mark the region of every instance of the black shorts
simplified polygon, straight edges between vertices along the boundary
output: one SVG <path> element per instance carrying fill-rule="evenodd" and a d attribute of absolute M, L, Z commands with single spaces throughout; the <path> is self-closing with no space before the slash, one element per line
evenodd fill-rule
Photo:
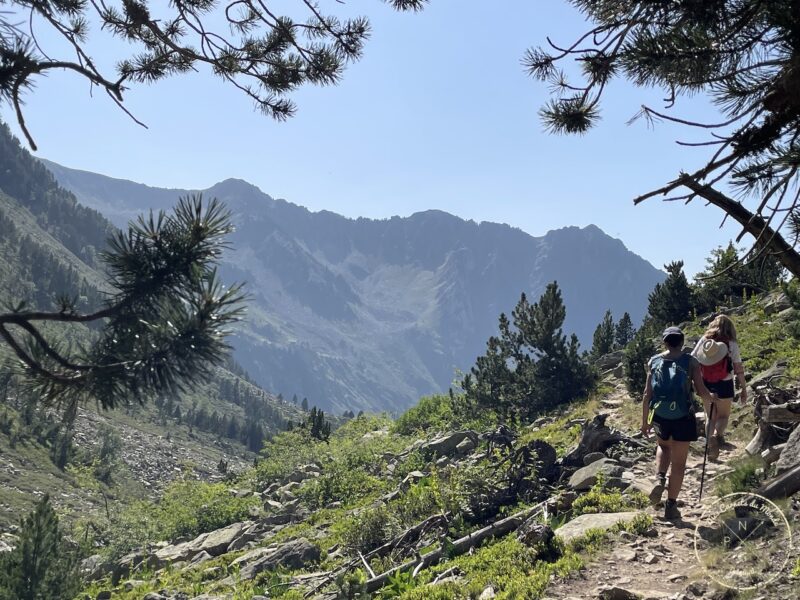
<path fill-rule="evenodd" d="M 733 379 L 714 382 L 708 382 L 704 380 L 704 382 L 709 391 L 716 394 L 719 399 L 733 399 L 735 394 L 734 387 L 734 383 Z"/>
<path fill-rule="evenodd" d="M 674 441 L 691 442 L 698 440 L 696 419 L 693 413 L 685 417 L 677 419 L 664 419 L 654 414 L 652 424 L 655 432 L 658 437 L 663 440 L 673 439 Z"/>

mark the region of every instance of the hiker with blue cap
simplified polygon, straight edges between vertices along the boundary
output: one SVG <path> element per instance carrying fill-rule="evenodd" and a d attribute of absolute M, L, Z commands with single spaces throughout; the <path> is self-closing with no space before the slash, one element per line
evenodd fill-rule
<path fill-rule="evenodd" d="M 712 402 L 717 398 L 703 383 L 700 365 L 696 358 L 683 351 L 684 335 L 680 328 L 672 326 L 666 328 L 662 335 L 665 351 L 652 357 L 648 363 L 648 376 L 644 392 L 642 416 L 642 433 L 646 436 L 652 427 L 657 437 L 656 463 L 657 481 L 650 494 L 650 500 L 655 504 L 659 503 L 665 490 L 667 494 L 664 517 L 670 520 L 679 519 L 681 515 L 676 503 L 683 483 L 690 443 L 698 439 L 696 417 L 696 409 L 692 388 L 705 400 Z M 667 484 L 667 470 L 670 478 Z"/>

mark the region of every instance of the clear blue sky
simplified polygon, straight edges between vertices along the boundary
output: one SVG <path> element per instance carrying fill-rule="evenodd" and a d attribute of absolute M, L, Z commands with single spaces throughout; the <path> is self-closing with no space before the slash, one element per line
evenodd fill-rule
<path fill-rule="evenodd" d="M 525 49 L 546 39 L 569 42 L 586 28 L 581 16 L 563 0 L 485 2 L 476 0 L 436 0 L 421 14 L 399 14 L 377 0 L 364 0 L 356 8 L 372 19 L 373 33 L 363 60 L 351 67 L 338 87 L 305 88 L 293 96 L 299 106 L 298 116 L 281 124 L 255 113 L 248 99 L 207 72 L 173 78 L 151 87 L 141 86 L 128 92 L 126 106 L 150 127 L 146 131 L 129 120 L 102 92 L 90 97 L 86 82 L 55 73 L 40 81 L 27 100 L 26 120 L 39 145 L 39 155 L 68 166 L 163 187 L 204 188 L 230 176 L 246 179 L 270 194 L 316 210 L 326 209 L 349 216 L 390 217 L 437 207 L 465 218 L 509 223 L 534 235 L 568 225 L 595 224 L 659 267 L 673 258 L 684 258 L 689 274 L 700 270 L 709 251 L 739 233 L 732 225 L 718 231 L 722 213 L 695 200 L 692 207 L 651 200 L 635 209 L 630 199 L 700 165 L 706 151 L 678 147 L 674 142 L 681 132 L 664 124 L 651 131 L 643 122 L 625 125 L 643 102 L 661 107 L 659 91 L 641 91 L 619 82 L 607 94 L 601 125 L 584 137 L 557 137 L 546 134 L 536 112 L 547 97 L 547 86 L 526 77 L 519 63 Z M 121 46 L 94 30 L 94 55 L 100 64 L 114 64 Z M 712 113 L 702 98 L 684 104 L 684 116 Z M 58 47 L 57 42 L 43 34 L 44 46 Z M 14 126 L 11 112 L 6 108 L 1 115 Z M 338 10 L 333 0 L 323 0 L 323 6 Z"/>

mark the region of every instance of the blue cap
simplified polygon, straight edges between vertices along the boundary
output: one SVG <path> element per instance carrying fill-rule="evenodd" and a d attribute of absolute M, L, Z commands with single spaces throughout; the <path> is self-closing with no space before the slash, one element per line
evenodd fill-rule
<path fill-rule="evenodd" d="M 662 334 L 662 338 L 664 341 L 668 337 L 677 335 L 683 337 L 684 335 L 682 331 L 679 327 L 675 326 L 670 326 L 665 329 Z"/>

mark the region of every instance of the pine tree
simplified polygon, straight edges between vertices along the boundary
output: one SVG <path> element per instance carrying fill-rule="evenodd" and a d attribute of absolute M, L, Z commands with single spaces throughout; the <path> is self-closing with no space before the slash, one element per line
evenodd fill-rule
<path fill-rule="evenodd" d="M 611 311 L 607 310 L 601 322 L 595 330 L 593 337 L 593 345 L 590 354 L 593 358 L 598 358 L 612 351 L 615 345 L 615 327 Z"/>
<path fill-rule="evenodd" d="M 625 312 L 617 324 L 614 335 L 616 348 L 625 348 L 632 339 L 636 331 L 633 325 L 632 320 L 628 312 Z"/>
<path fill-rule="evenodd" d="M 79 589 L 80 581 L 77 569 L 76 554 L 65 541 L 60 530 L 58 519 L 49 501 L 49 496 L 45 495 L 37 504 L 33 512 L 23 519 L 20 529 L 20 537 L 17 547 L 10 552 L 0 554 L 0 600 L 73 600 Z"/>
<path fill-rule="evenodd" d="M 644 389 L 648 371 L 646 365 L 650 358 L 656 354 L 657 350 L 652 338 L 653 332 L 646 327 L 642 327 L 636 333 L 624 351 L 623 363 L 626 385 L 629 392 L 636 400 L 641 399 L 641 395 Z"/>
<path fill-rule="evenodd" d="M 683 261 L 675 261 L 664 266 L 668 274 L 665 282 L 657 284 L 649 296 L 648 314 L 651 318 L 655 326 L 677 325 L 691 318 L 693 304 L 692 291 L 683 270 Z"/>
<path fill-rule="evenodd" d="M 711 255 L 706 261 L 706 269 L 696 276 L 695 295 L 698 310 L 702 312 L 712 312 L 719 306 L 729 306 L 738 304 L 745 297 L 769 291 L 779 285 L 784 269 L 774 255 L 766 253 L 756 260 L 744 261 L 731 241 L 727 247 L 722 247 L 712 250 Z"/>
<path fill-rule="evenodd" d="M 301 409 L 306 412 L 309 410 L 309 403 L 307 398 L 305 397 L 304 397 L 301 404 Z"/>
<path fill-rule="evenodd" d="M 800 174 L 797 169 L 798 135 L 800 128 L 800 70 L 797 66 L 800 53 L 800 9 L 797 0 L 733 0 L 656 2 L 649 0 L 570 0 L 592 24 L 575 42 L 548 39 L 548 47 L 530 49 L 524 62 L 531 75 L 550 84 L 554 97 L 540 110 L 547 128 L 556 133 L 584 133 L 600 120 L 602 99 L 614 79 L 623 78 L 642 88 L 663 90 L 667 108 L 645 106 L 634 99 L 631 108 L 650 123 L 665 121 L 691 132 L 706 132 L 707 137 L 690 143 L 707 151 L 703 163 L 684 170 L 664 186 L 636 198 L 635 203 L 657 197 L 688 202 L 696 197 L 721 209 L 757 241 L 755 250 L 771 252 L 793 275 L 800 277 L 800 255 L 797 251 L 798 238 L 782 226 L 786 216 L 800 220 L 797 191 Z M 708 95 L 722 114 L 694 118 L 679 107 L 684 98 L 699 94 Z M 735 190 L 736 199 L 721 192 L 727 188 Z"/>
<path fill-rule="evenodd" d="M 547 408 L 571 401 L 586 394 L 593 384 L 591 370 L 580 354 L 577 337 L 573 335 L 569 339 L 561 332 L 566 313 L 556 282 L 549 284 L 538 302 L 532 305 L 523 294 L 513 312 L 511 322 L 503 313 L 499 320 L 500 335 L 489 338 L 486 353 L 477 359 L 476 364 L 465 378 L 462 385 L 472 409 L 490 409 L 504 419 L 529 420 Z"/>

